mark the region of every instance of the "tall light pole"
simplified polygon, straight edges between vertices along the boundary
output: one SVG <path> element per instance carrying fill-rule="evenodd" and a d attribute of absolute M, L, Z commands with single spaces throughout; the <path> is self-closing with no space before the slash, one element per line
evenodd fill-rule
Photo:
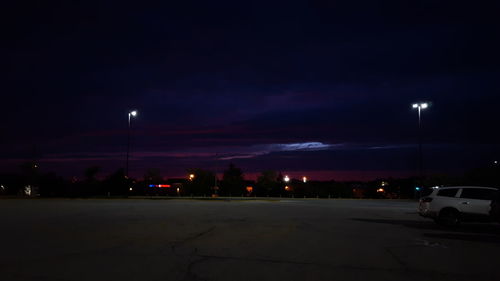
<path fill-rule="evenodd" d="M 133 117 L 137 116 L 137 111 L 135 110 L 128 112 L 128 128 L 127 145 L 126 164 L 125 171 L 125 175 L 127 179 L 129 176 L 129 160 L 130 144 L 131 126 L 131 117 Z"/>
<path fill-rule="evenodd" d="M 424 102 L 425 103 L 416 103 L 412 104 L 412 108 L 418 110 L 418 142 L 419 166 L 419 170 L 420 188 L 422 188 L 423 182 L 423 165 L 422 144 L 422 131 L 421 126 L 422 128 L 421 121 L 421 115 L 422 110 L 428 108 L 429 104 Z"/>
<path fill-rule="evenodd" d="M 217 159 L 218 155 L 216 152 L 214 159 L 214 189 L 213 187 L 215 196 L 219 195 L 218 194 L 218 189 L 219 189 L 217 185 Z"/>

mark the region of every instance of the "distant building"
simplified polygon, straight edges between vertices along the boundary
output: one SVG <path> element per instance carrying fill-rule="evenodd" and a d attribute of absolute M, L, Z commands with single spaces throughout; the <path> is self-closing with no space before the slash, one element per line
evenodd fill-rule
<path fill-rule="evenodd" d="M 146 195 L 169 196 L 180 196 L 185 195 L 185 188 L 188 182 L 188 179 L 177 178 L 173 178 L 158 182 L 152 183 L 148 183 L 145 187 L 145 191 Z"/>

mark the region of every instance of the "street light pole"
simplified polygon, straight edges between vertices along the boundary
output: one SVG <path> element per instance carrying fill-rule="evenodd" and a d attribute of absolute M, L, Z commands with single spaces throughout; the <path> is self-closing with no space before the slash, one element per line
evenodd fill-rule
<path fill-rule="evenodd" d="M 214 167 L 214 192 L 215 196 L 218 196 L 218 192 L 217 179 L 217 159 L 218 155 L 216 152 L 214 159 L 215 164 Z"/>
<path fill-rule="evenodd" d="M 422 110 L 427 108 L 430 105 L 427 103 L 414 103 L 412 106 L 413 108 L 418 110 L 418 151 L 419 157 L 418 155 L 419 163 L 419 176 L 420 186 L 422 189 L 423 183 L 423 162 L 422 141 L 422 125 L 421 118 Z"/>
<path fill-rule="evenodd" d="M 129 176 L 129 162 L 130 144 L 131 126 L 131 117 L 135 117 L 137 115 L 137 111 L 135 109 L 134 111 L 130 111 L 128 114 L 128 124 L 127 143 L 126 164 L 125 171 L 125 175 L 127 179 Z"/>

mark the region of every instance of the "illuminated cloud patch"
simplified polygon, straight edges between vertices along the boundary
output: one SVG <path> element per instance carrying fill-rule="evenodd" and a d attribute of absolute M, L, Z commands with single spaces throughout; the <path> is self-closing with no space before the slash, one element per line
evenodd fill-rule
<path fill-rule="evenodd" d="M 243 159 L 252 158 L 263 155 L 269 154 L 274 152 L 297 151 L 311 151 L 328 150 L 341 145 L 325 144 L 321 142 L 304 142 L 302 143 L 280 144 L 272 144 L 251 146 L 250 148 L 247 148 L 247 153 L 235 153 L 231 155 L 226 155 L 219 158 L 222 160 Z"/>
<path fill-rule="evenodd" d="M 326 150 L 338 145 L 325 144 L 321 142 L 304 142 L 302 143 L 280 144 L 271 145 L 271 148 L 277 147 L 276 151 L 297 151 L 304 150 L 309 151 Z"/>

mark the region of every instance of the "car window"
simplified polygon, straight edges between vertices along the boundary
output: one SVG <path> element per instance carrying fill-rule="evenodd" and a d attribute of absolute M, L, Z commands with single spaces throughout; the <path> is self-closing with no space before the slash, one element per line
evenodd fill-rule
<path fill-rule="evenodd" d="M 458 188 L 452 188 L 450 189 L 440 189 L 437 194 L 438 196 L 451 197 L 455 197 L 456 194 L 458 190 Z"/>
<path fill-rule="evenodd" d="M 433 189 L 431 188 L 423 188 L 423 190 L 421 192 L 421 197 L 425 197 L 430 195 L 431 193 L 432 195 Z"/>
<path fill-rule="evenodd" d="M 495 198 L 496 194 L 496 190 L 489 189 L 473 188 L 464 188 L 462 191 L 460 198 L 465 198 L 473 199 L 488 200 L 492 200 Z"/>

